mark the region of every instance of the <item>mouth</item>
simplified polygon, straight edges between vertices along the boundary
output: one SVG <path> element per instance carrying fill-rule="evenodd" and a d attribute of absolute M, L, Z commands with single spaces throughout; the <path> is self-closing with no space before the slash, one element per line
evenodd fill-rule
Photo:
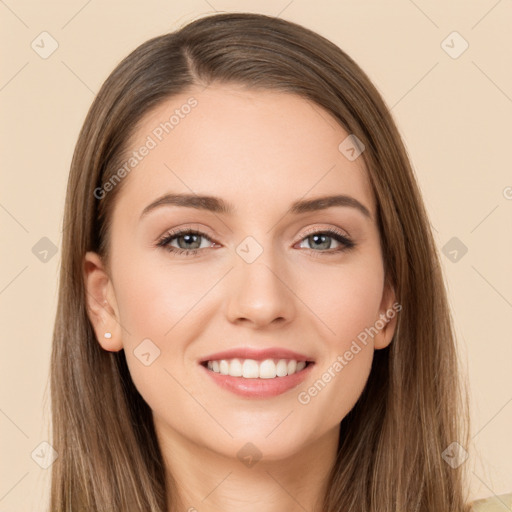
<path fill-rule="evenodd" d="M 290 391 L 306 380 L 315 365 L 315 359 L 310 355 L 301 354 L 292 350 L 276 347 L 266 349 L 246 347 L 239 347 L 207 355 L 197 362 L 208 379 L 224 389 L 245 398 L 272 398 Z"/>
<path fill-rule="evenodd" d="M 255 351 L 250 351 L 253 357 L 248 357 L 247 351 L 237 350 L 235 355 L 232 351 L 213 355 L 200 362 L 198 366 L 207 379 L 223 389 L 246 399 L 269 399 L 292 392 L 294 388 L 300 385 L 308 379 L 315 365 L 313 360 L 288 351 L 273 351 L 274 356 L 278 353 L 280 357 L 269 357 L 269 351 L 260 351 L 255 355 Z"/>
<path fill-rule="evenodd" d="M 247 346 L 229 349 L 211 354 L 202 358 L 199 363 L 211 372 L 222 375 L 247 379 L 279 379 L 297 374 L 314 364 L 314 358 L 288 349 L 276 347 L 264 348 L 252 348 Z"/>
<path fill-rule="evenodd" d="M 246 358 L 227 358 L 225 359 L 209 359 L 200 363 L 204 367 L 208 370 L 217 374 L 246 379 L 278 379 L 297 374 L 314 364 L 314 361 L 283 358 L 268 358 L 261 360 Z"/>

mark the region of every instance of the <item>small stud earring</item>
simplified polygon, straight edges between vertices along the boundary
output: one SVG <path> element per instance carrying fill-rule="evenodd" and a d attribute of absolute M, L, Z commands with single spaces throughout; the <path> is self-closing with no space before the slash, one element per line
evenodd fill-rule
<path fill-rule="evenodd" d="M 105 332 L 104 335 L 105 338 L 110 339 L 112 336 L 113 335 L 109 332 Z"/>

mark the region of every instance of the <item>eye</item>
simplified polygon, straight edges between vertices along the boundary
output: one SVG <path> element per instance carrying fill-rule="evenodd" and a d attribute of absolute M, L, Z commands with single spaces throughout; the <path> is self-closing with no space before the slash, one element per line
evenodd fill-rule
<path fill-rule="evenodd" d="M 181 255 L 196 255 L 201 248 L 201 238 L 212 242 L 210 238 L 203 233 L 199 231 L 188 229 L 180 230 L 166 234 L 157 244 L 157 246 L 162 247 L 170 252 Z M 211 247 L 212 243 L 204 245 L 203 248 Z M 177 242 L 178 247 L 171 245 L 173 241 Z"/>
<path fill-rule="evenodd" d="M 163 248 L 172 253 L 185 256 L 196 256 L 201 250 L 215 245 L 211 238 L 199 231 L 191 229 L 184 229 L 168 233 L 158 241 L 156 245 Z M 327 255 L 331 255 L 352 249 L 356 244 L 342 233 L 334 229 L 327 229 L 325 230 L 311 230 L 301 240 L 300 244 L 307 242 L 310 246 L 309 250 L 314 256 Z M 332 238 L 341 246 L 332 249 Z M 201 247 L 201 239 L 210 241 Z M 173 245 L 176 241 L 177 247 Z"/>
<path fill-rule="evenodd" d="M 326 255 L 330 255 L 355 248 L 355 243 L 342 233 L 334 229 L 330 228 L 330 229 L 319 231 L 311 231 L 302 239 L 301 244 L 307 241 L 314 256 Z M 332 239 L 337 243 L 342 245 L 332 250 Z M 313 250 L 316 248 L 321 250 Z M 322 254 L 316 254 L 320 252 Z"/>

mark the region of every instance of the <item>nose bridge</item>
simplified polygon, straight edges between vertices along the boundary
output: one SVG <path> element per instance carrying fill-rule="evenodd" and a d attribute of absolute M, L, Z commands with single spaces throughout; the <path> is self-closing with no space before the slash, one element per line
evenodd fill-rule
<path fill-rule="evenodd" d="M 244 319 L 258 325 L 269 324 L 277 319 L 281 322 L 290 320 L 294 308 L 293 295 L 290 291 L 289 284 L 285 282 L 285 272 L 283 272 L 283 260 L 271 245 L 270 238 L 266 237 L 264 243 L 259 243 L 253 236 L 248 236 L 235 248 L 235 267 L 231 277 L 233 284 L 232 293 L 229 294 L 228 315 L 231 321 L 236 321 Z"/>

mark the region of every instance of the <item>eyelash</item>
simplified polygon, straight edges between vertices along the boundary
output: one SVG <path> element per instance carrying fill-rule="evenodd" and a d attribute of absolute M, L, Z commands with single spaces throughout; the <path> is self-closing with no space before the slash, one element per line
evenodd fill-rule
<path fill-rule="evenodd" d="M 330 228 L 332 229 L 320 230 L 312 230 L 306 233 L 299 242 L 300 242 L 313 235 L 327 235 L 342 244 L 341 247 L 333 250 L 323 251 L 318 251 L 311 249 L 306 249 L 311 252 L 313 257 L 321 257 L 325 255 L 334 255 L 344 251 L 348 251 L 354 248 L 356 244 L 337 230 Z M 169 245 L 172 240 L 180 236 L 189 234 L 198 235 L 212 241 L 205 233 L 192 229 L 184 229 L 168 233 L 167 233 L 156 243 L 157 247 L 161 247 L 169 252 L 179 256 L 189 256 L 193 257 L 198 255 L 198 253 L 204 249 L 180 249 Z"/>

